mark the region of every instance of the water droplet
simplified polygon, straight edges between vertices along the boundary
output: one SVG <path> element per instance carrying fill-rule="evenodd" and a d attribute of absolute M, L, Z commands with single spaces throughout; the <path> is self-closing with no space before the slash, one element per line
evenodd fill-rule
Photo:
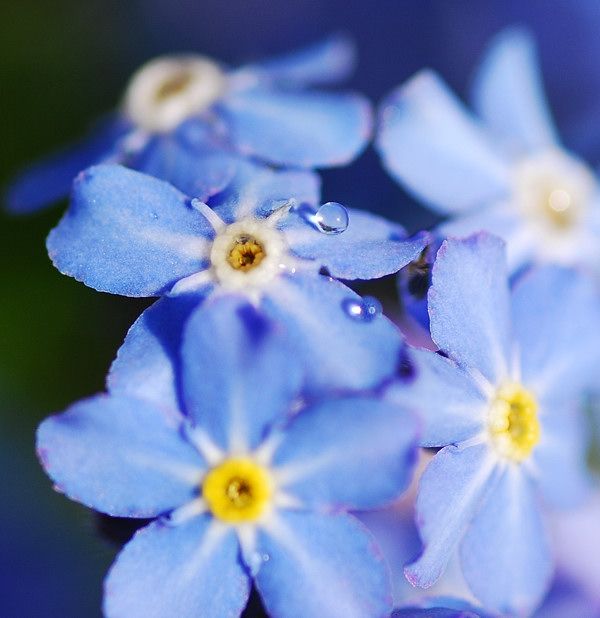
<path fill-rule="evenodd" d="M 258 573 L 262 565 L 270 559 L 270 556 L 267 554 L 262 554 L 258 552 L 253 552 L 248 556 L 246 558 L 246 562 L 252 576 L 256 576 Z"/>
<path fill-rule="evenodd" d="M 359 321 L 370 322 L 382 313 L 381 303 L 375 297 L 365 296 L 364 298 L 360 299 L 353 298 L 344 300 L 342 304 L 344 310 L 348 316 Z"/>
<path fill-rule="evenodd" d="M 314 215 L 314 223 L 321 232 L 328 234 L 338 234 L 343 232 L 347 229 L 349 222 L 349 218 L 347 210 L 344 206 L 336 202 L 327 202 L 319 207 Z"/>

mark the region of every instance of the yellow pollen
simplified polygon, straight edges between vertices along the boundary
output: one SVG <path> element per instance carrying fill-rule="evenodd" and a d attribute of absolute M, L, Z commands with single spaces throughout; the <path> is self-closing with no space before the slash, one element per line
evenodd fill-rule
<path fill-rule="evenodd" d="M 509 383 L 500 388 L 497 392 L 491 406 L 489 422 L 489 431 L 493 442 L 499 454 L 516 462 L 520 462 L 527 458 L 540 439 L 540 426 L 537 414 L 538 406 L 537 402 L 533 395 L 519 384 L 515 383 Z"/>
<path fill-rule="evenodd" d="M 260 263 L 266 256 L 263 245 L 251 236 L 239 236 L 236 240 L 230 250 L 227 259 L 232 268 L 236 270 L 241 270 L 245 272 L 251 270 L 260 264 Z"/>
<path fill-rule="evenodd" d="M 154 96 L 155 100 L 160 103 L 171 97 L 181 93 L 185 90 L 192 80 L 192 74 L 188 71 L 181 71 L 164 81 L 157 90 Z"/>
<path fill-rule="evenodd" d="M 256 520 L 263 514 L 270 501 L 273 492 L 272 481 L 267 470 L 250 459 L 246 458 L 233 458 L 227 460 L 210 470 L 205 477 L 202 484 L 202 495 L 213 515 L 217 518 L 228 523 L 238 523 Z"/>

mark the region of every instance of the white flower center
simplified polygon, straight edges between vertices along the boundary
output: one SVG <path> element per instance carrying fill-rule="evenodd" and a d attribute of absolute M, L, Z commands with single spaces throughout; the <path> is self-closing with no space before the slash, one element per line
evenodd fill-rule
<path fill-rule="evenodd" d="M 576 227 L 585 215 L 595 188 L 595 178 L 591 171 L 582 163 L 559 150 L 552 150 L 524 160 L 517 165 L 514 172 L 515 192 L 518 206 L 526 217 L 546 231 L 555 234 L 562 234 Z"/>
<path fill-rule="evenodd" d="M 126 115 L 140 128 L 152 132 L 166 132 L 175 128 L 183 121 L 207 108 L 219 98 L 225 89 L 225 75 L 215 62 L 202 56 L 166 56 L 157 58 L 144 65 L 134 74 L 126 91 L 124 105 Z"/>

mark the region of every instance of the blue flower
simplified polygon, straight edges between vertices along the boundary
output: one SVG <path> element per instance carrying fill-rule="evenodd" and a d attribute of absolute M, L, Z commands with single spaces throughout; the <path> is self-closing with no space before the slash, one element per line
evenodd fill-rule
<path fill-rule="evenodd" d="M 245 161 L 228 188 L 206 204 L 188 198 L 167 183 L 119 166 L 98 166 L 83 173 L 74 184 L 72 204 L 48 239 L 49 254 L 59 270 L 98 290 L 130 296 L 193 295 L 198 299 L 217 294 L 242 293 L 260 306 L 274 319 L 283 321 L 296 339 L 296 352 L 311 360 L 311 384 L 347 386 L 353 388 L 371 387 L 395 370 L 402 343 L 393 324 L 370 309 L 358 295 L 332 277 L 347 279 L 370 279 L 396 272 L 420 253 L 427 239 L 422 235 L 408 241 L 402 228 L 379 217 L 355 210 L 349 210 L 331 203 L 319 208 L 319 179 L 314 173 L 299 171 L 273 171 Z M 325 268 L 331 277 L 319 273 Z"/>
<path fill-rule="evenodd" d="M 303 367 L 278 324 L 268 321 L 243 299 L 228 296 L 208 301 L 188 320 L 181 346 L 181 365 L 171 368 L 179 394 L 179 403 L 128 380 L 109 388 L 109 393 L 78 402 L 63 414 L 43 421 L 38 432 L 38 455 L 57 488 L 71 498 L 108 515 L 155 519 L 128 543 L 117 558 L 105 582 L 104 608 L 107 616 L 214 616 L 238 616 L 247 601 L 252 578 L 271 616 L 282 617 L 309 616 L 388 617 L 392 607 L 388 571 L 373 539 L 348 510 L 376 508 L 395 499 L 408 486 L 416 456 L 416 420 L 393 404 L 369 395 L 324 396 L 307 404 L 302 390 Z M 146 383 L 164 382 L 164 374 L 146 366 Z"/>
<path fill-rule="evenodd" d="M 542 599 L 552 573 L 552 559 L 539 500 L 556 507 L 576 506 L 588 488 L 585 461 L 585 442 L 580 404 L 585 389 L 591 382 L 597 364 L 600 317 L 596 287 L 584 275 L 553 265 L 529 271 L 509 294 L 505 249 L 501 239 L 483 233 L 464 240 L 447 240 L 442 245 L 433 268 L 429 305 L 432 338 L 443 354 L 422 350 L 413 351 L 416 374 L 412 381 L 397 385 L 389 394 L 399 403 L 422 413 L 425 424 L 422 446 L 441 448 L 422 475 L 417 503 L 417 522 L 424 545 L 422 556 L 406 570 L 412 584 L 429 588 L 440 576 L 458 546 L 464 576 L 471 590 L 487 609 L 509 614 L 531 611 Z"/>
<path fill-rule="evenodd" d="M 14 183 L 7 196 L 8 209 L 16 213 L 32 212 L 66 196 L 74 178 L 81 170 L 98 163 L 120 163 L 170 182 L 186 193 L 203 200 L 221 190 L 233 176 L 239 156 L 258 158 L 272 164 L 309 168 L 342 165 L 354 158 L 366 144 L 371 132 L 371 111 L 366 99 L 351 93 L 328 93 L 306 89 L 311 86 L 335 82 L 349 73 L 354 63 L 354 48 L 345 38 L 332 37 L 320 43 L 287 56 L 229 71 L 203 55 L 167 56 L 152 60 L 134 75 L 127 89 L 121 109 L 80 145 L 35 165 Z"/>
<path fill-rule="evenodd" d="M 433 209 L 451 218 L 441 226 L 441 233 L 463 237 L 479 230 L 486 230 L 506 239 L 510 271 L 514 273 L 530 263 L 552 263 L 569 266 L 582 265 L 600 273 L 600 211 L 598 182 L 592 170 L 560 146 L 544 97 L 533 43 L 525 32 L 513 29 L 502 33 L 493 43 L 476 76 L 474 87 L 474 105 L 479 117 L 472 117 L 434 72 L 423 71 L 393 93 L 382 107 L 377 147 L 389 172 Z"/>

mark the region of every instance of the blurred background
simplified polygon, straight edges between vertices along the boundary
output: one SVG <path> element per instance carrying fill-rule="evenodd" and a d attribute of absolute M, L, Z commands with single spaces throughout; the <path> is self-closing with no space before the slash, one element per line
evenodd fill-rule
<path fill-rule="evenodd" d="M 545 81 L 555 116 L 565 142 L 596 164 L 600 154 L 600 3 L 595 0 L 376 0 L 128 0 L 21 0 L 0 3 L 0 92 L 2 127 L 0 154 L 0 182 L 3 188 L 16 171 L 32 160 L 81 136 L 91 122 L 118 102 L 131 71 L 153 55 L 190 49 L 235 64 L 295 49 L 337 30 L 351 34 L 358 44 L 359 66 L 349 85 L 376 101 L 424 65 L 438 70 L 462 95 L 467 95 L 470 76 L 489 37 L 504 26 L 519 23 L 531 27 L 538 39 Z M 101 581 L 118 547 L 104 538 L 90 513 L 53 492 L 34 455 L 34 431 L 41 418 L 103 388 L 104 375 L 129 325 L 148 303 L 97 293 L 52 269 L 43 241 L 67 204 L 61 204 L 49 212 L 26 218 L 1 217 L 0 382 L 0 462 L 2 466 L 0 525 L 0 617 L 91 617 L 100 615 Z M 417 206 L 384 174 L 371 150 L 350 167 L 324 173 L 324 198 L 386 214 L 414 230 L 432 225 L 433 216 Z"/>

